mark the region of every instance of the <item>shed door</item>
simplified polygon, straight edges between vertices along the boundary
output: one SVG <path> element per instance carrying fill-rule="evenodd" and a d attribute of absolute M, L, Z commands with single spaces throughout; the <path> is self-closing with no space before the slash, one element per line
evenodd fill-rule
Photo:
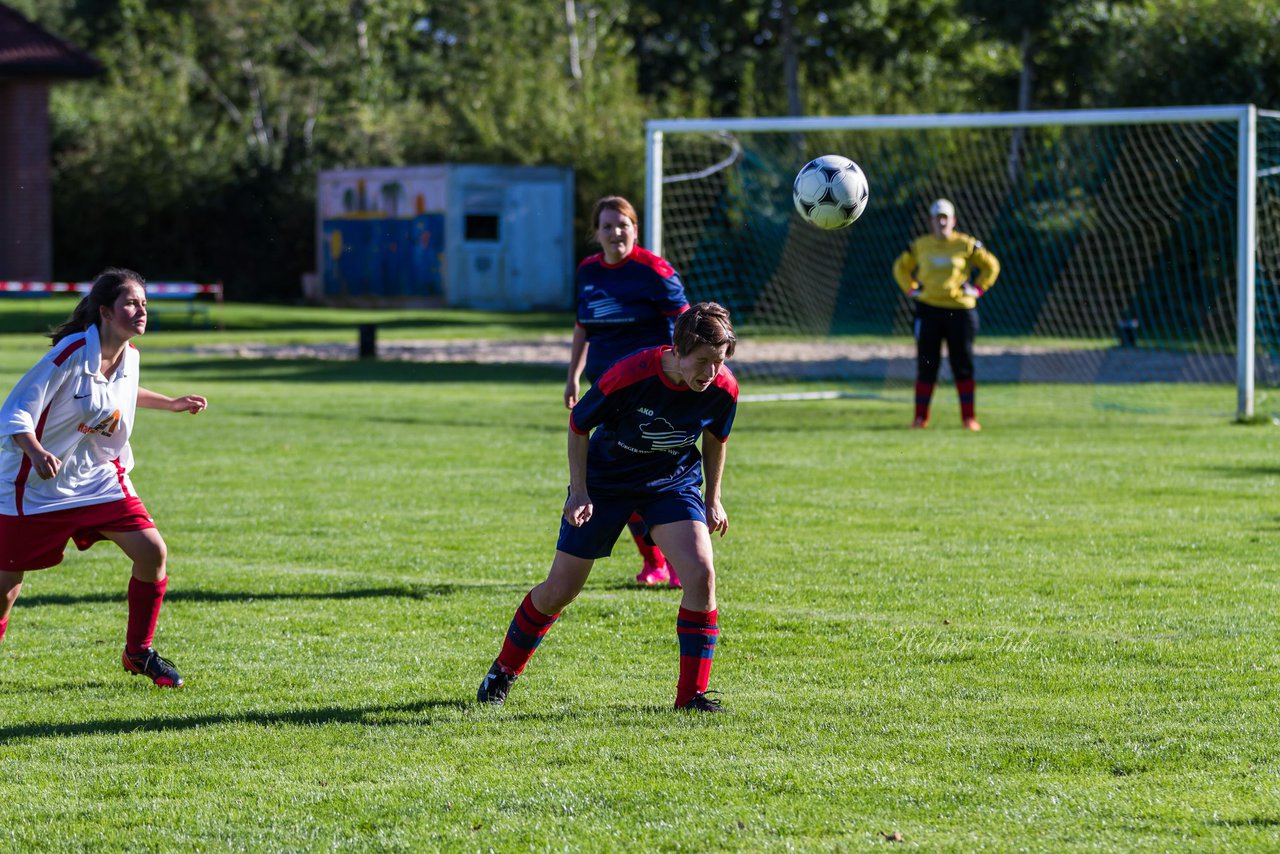
<path fill-rule="evenodd" d="M 508 191 L 509 204 L 505 223 L 508 266 L 508 298 L 514 307 L 563 307 L 568 304 L 569 290 L 564 268 L 564 249 L 568 239 L 563 187 L 559 184 L 541 183 L 513 184 Z"/>
<path fill-rule="evenodd" d="M 464 305 L 482 308 L 506 308 L 508 301 L 506 295 L 506 251 L 507 229 L 504 219 L 505 196 L 503 188 L 469 184 L 463 189 L 462 255 Z"/>

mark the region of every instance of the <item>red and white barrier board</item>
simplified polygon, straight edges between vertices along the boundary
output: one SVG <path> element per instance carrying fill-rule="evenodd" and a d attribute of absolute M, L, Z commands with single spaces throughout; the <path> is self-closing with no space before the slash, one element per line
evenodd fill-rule
<path fill-rule="evenodd" d="M 147 282 L 146 289 L 148 297 L 158 298 L 171 297 L 180 298 L 208 294 L 221 301 L 223 293 L 222 283 L 171 282 Z M 0 281 L 0 291 L 9 294 L 19 294 L 23 293 L 40 294 L 86 292 L 91 288 L 93 282 L 4 281 Z"/>

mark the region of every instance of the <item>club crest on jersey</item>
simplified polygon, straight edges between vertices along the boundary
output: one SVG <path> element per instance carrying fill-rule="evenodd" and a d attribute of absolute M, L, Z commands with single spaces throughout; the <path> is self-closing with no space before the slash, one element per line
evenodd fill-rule
<path fill-rule="evenodd" d="M 119 410 L 114 410 L 112 414 L 91 426 L 82 422 L 77 426 L 77 430 L 81 433 L 85 434 L 96 433 L 106 437 L 112 437 L 119 424 L 120 418 L 120 414 Z"/>
<path fill-rule="evenodd" d="M 600 292 L 587 298 L 587 303 L 593 317 L 601 319 L 616 315 L 623 311 L 621 303 L 616 299 Z"/>
<path fill-rule="evenodd" d="M 672 451 L 695 444 L 697 437 L 676 429 L 670 422 L 662 418 L 658 418 L 651 422 L 640 425 L 641 437 L 649 441 L 651 446 L 655 450 Z"/>

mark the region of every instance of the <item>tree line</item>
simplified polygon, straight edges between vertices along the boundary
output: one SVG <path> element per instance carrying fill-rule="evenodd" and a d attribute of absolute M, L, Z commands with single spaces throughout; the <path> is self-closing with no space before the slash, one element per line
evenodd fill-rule
<path fill-rule="evenodd" d="M 314 200 L 316 172 L 331 168 L 449 162 L 568 165 L 576 170 L 579 220 L 592 199 L 613 191 L 643 202 L 644 123 L 648 118 L 919 113 L 1243 103 L 1280 108 L 1280 53 L 1272 46 L 1280 21 L 1278 0 L 546 0 L 6 0 L 15 9 L 100 59 L 106 72 L 96 80 L 55 86 L 52 99 L 56 276 L 82 279 L 108 263 L 132 266 L 152 278 L 222 279 L 233 298 L 285 300 L 298 296 L 300 275 L 314 267 Z"/>

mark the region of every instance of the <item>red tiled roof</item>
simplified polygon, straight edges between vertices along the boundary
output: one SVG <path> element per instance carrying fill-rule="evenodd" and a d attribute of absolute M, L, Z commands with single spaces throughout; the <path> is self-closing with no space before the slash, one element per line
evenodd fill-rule
<path fill-rule="evenodd" d="M 92 77 L 102 72 L 102 67 L 96 59 L 43 29 L 5 5 L 0 4 L 0 77 L 17 77 L 78 78 Z"/>

